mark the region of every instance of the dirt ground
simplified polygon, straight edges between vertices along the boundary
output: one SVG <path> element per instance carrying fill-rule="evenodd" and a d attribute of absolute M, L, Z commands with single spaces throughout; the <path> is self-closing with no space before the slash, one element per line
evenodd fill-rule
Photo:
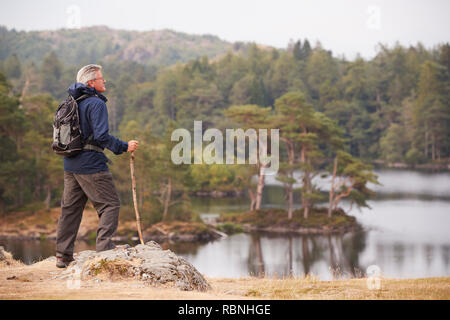
<path fill-rule="evenodd" d="M 54 279 L 59 270 L 52 261 L 43 261 L 30 265 L 25 265 L 18 263 L 8 266 L 0 266 L 0 299 L 4 300 L 29 299 L 86 299 L 90 300 L 101 299 L 147 299 L 182 300 L 261 299 L 446 299 L 450 299 L 450 277 L 440 278 L 414 279 L 381 279 L 379 290 L 368 290 L 367 279 L 361 279 L 322 281 L 311 277 L 278 279 L 270 278 L 242 278 L 238 279 L 216 278 L 206 278 L 213 288 L 206 292 L 184 291 L 168 286 L 154 287 L 137 280 L 108 281 L 82 280 L 78 289 L 76 282 L 66 280 Z"/>

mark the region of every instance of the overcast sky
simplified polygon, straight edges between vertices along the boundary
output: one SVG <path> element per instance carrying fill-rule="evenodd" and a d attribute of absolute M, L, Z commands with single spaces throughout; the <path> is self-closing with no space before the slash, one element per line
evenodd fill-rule
<path fill-rule="evenodd" d="M 151 1 L 123 0 L 0 0 L 0 25 L 19 30 L 42 30 L 103 25 L 116 29 L 121 29 L 145 31 L 165 28 L 192 34 L 212 34 L 228 41 L 252 41 L 285 49 L 290 39 L 294 40 L 308 38 L 313 46 L 318 39 L 325 48 L 333 51 L 334 55 L 344 54 L 348 58 L 353 58 L 357 52 L 369 59 L 375 54 L 376 46 L 379 42 L 391 45 L 398 41 L 403 45 L 416 44 L 419 40 L 428 48 L 440 43 L 450 41 L 450 0 L 393 0 L 389 1 L 375 0 L 271 0 L 225 0 L 221 1 L 207 0 L 163 0 Z"/>

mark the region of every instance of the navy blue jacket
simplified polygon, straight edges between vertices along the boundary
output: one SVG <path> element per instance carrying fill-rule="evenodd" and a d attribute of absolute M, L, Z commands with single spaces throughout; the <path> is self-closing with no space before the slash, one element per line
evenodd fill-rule
<path fill-rule="evenodd" d="M 85 140 L 93 133 L 93 137 L 92 144 L 111 150 L 115 154 L 120 154 L 127 151 L 129 144 L 109 134 L 108 119 L 108 114 L 106 104 L 107 99 L 93 88 L 87 86 L 81 83 L 74 83 L 68 88 L 68 93 L 76 99 L 84 94 L 96 95 L 82 100 L 78 103 L 82 135 Z M 68 158 L 64 157 L 64 170 L 68 172 L 80 174 L 90 174 L 108 170 L 107 159 L 103 152 L 93 151 L 84 151 L 76 156 Z"/>

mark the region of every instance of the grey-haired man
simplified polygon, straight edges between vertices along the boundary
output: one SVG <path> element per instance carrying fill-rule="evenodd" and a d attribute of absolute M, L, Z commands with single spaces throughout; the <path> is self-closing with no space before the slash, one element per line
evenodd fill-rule
<path fill-rule="evenodd" d="M 87 65 L 80 69 L 77 75 L 77 81 L 69 87 L 68 93 L 76 99 L 84 95 L 89 96 L 78 102 L 81 132 L 85 141 L 90 137 L 89 146 L 95 146 L 73 157 L 64 158 L 64 191 L 61 203 L 61 215 L 58 222 L 56 242 L 56 253 L 57 261 L 56 266 L 62 268 L 67 267 L 73 259 L 74 244 L 82 218 L 82 214 L 88 199 L 91 201 L 97 211 L 99 218 L 96 241 L 96 251 L 103 251 L 115 248 L 111 238 L 117 229 L 120 205 L 119 197 L 107 165 L 108 160 L 102 151 L 105 147 L 116 154 L 135 151 L 138 146 L 138 141 L 132 140 L 127 143 L 109 134 L 108 123 L 108 114 L 106 106 L 107 98 L 101 94 L 106 90 L 105 81 L 101 71 L 102 67 L 98 65 Z"/>

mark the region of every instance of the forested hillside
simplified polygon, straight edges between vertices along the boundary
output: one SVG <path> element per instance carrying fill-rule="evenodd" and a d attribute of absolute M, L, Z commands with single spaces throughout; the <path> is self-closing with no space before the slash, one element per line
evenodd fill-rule
<path fill-rule="evenodd" d="M 104 61 L 121 60 L 132 61 L 147 65 L 171 65 L 178 61 L 185 62 L 205 55 L 210 58 L 219 56 L 230 50 L 239 50 L 245 48 L 243 44 L 233 44 L 222 40 L 215 36 L 209 35 L 194 35 L 168 30 L 160 30 L 140 32 L 136 31 L 114 30 L 105 26 L 87 27 L 79 29 L 64 29 L 52 31 L 46 31 L 20 32 L 0 26 L 0 59 L 3 60 L 15 53 L 21 61 L 30 60 L 37 64 L 41 63 L 45 55 L 51 50 L 57 52 L 61 62 L 65 65 L 73 65 L 85 64 L 91 61 Z"/>
<path fill-rule="evenodd" d="M 315 112 L 314 119 L 330 130 L 308 129 L 314 138 L 308 147 L 311 157 L 320 153 L 325 162 L 311 169 L 312 173 L 331 165 L 337 153 L 354 165 L 377 160 L 415 164 L 448 161 L 450 154 L 450 112 L 449 97 L 450 45 L 444 44 L 428 49 L 419 44 L 409 47 L 398 45 L 391 47 L 380 45 L 377 55 L 371 61 L 359 57 L 352 61 L 336 57 L 319 43 L 312 45 L 305 39 L 291 44 L 285 49 L 266 48 L 251 44 L 229 44 L 210 36 L 190 36 L 168 31 L 135 33 L 100 28 L 78 31 L 21 32 L 9 31 L 3 28 L 0 33 L 0 191 L 2 211 L 23 207 L 28 203 L 45 203 L 57 206 L 62 188 L 62 161 L 50 151 L 52 135 L 51 123 L 54 111 L 81 66 L 88 63 L 102 63 L 106 82 L 111 133 L 125 140 L 136 138 L 142 142 L 137 161 L 139 204 L 160 215 L 146 218 L 156 222 L 166 210 L 167 186 L 179 199 L 178 205 L 189 204 L 183 197 L 191 192 L 251 188 L 246 183 L 254 172 L 253 167 L 210 165 L 178 167 L 170 163 L 170 131 L 180 127 L 192 130 L 194 120 L 203 120 L 203 129 L 243 127 L 238 117 L 229 116 L 235 107 L 250 111 L 252 107 L 270 114 L 288 117 L 286 99 L 296 97 L 304 110 Z M 115 163 L 111 168 L 117 177 L 118 188 L 125 203 L 130 200 L 128 157 L 112 157 Z M 343 139 L 338 152 L 325 143 L 333 144 L 332 133 Z M 190 211 L 187 205 L 176 211 L 180 215 Z M 286 147 L 282 145 L 282 161 L 286 161 Z"/>

